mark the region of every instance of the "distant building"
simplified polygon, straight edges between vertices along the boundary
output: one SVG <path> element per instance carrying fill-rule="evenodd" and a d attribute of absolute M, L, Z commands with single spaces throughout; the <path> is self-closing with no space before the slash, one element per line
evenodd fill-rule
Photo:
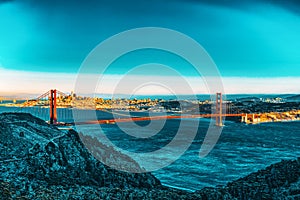
<path fill-rule="evenodd" d="M 72 91 L 71 92 L 71 96 L 72 98 L 76 98 L 76 94 Z"/>

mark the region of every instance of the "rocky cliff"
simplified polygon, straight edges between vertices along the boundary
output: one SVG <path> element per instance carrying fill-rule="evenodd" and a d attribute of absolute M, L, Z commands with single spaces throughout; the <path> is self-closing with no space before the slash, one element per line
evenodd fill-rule
<path fill-rule="evenodd" d="M 178 199 L 287 199 L 300 199 L 300 158 L 293 161 L 284 161 L 270 166 L 265 169 L 249 175 L 245 177 L 216 188 L 206 188 L 192 193 L 185 191 L 169 188 L 161 185 L 159 180 L 149 173 L 139 174 L 133 174 L 117 171 L 104 165 L 90 155 L 80 140 L 78 133 L 73 130 L 60 130 L 29 114 L 13 113 L 0 114 L 0 199 L 14 199 L 18 198 L 25 199 Z M 120 156 L 129 161 L 127 165 L 133 168 L 140 168 L 135 161 L 118 152 L 114 152 L 115 157 L 103 154 L 107 151 L 99 151 L 102 157 L 106 157 L 113 163 L 117 163 Z M 102 149 L 111 148 L 90 137 L 85 138 L 95 143 Z"/>
<path fill-rule="evenodd" d="M 141 174 L 130 174 L 114 170 L 102 164 L 91 156 L 80 140 L 78 133 L 73 130 L 62 131 L 29 114 L 12 113 L 0 114 L 0 178 L 3 182 L 8 183 L 13 190 L 11 190 L 12 197 L 21 196 L 32 198 L 44 193 L 49 190 L 54 190 L 49 193 L 64 193 L 66 189 L 69 193 L 74 193 L 71 188 L 82 186 L 82 190 L 90 190 L 102 188 L 135 189 L 143 188 L 150 189 L 160 185 L 160 181 L 149 173 Z M 118 163 L 118 156 L 113 157 L 109 157 L 113 163 Z M 132 159 L 130 163 L 134 168 L 139 167 Z M 108 147 L 99 143 L 103 149 Z M 116 152 L 114 155 L 126 156 Z M 79 187 L 76 192 L 80 191 Z M 130 158 L 125 159 L 130 160 Z"/>

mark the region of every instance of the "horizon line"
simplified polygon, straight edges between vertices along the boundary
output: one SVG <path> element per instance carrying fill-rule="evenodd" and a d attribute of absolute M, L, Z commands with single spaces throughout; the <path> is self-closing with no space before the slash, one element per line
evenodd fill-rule
<path fill-rule="evenodd" d="M 177 97 L 188 96 L 212 96 L 216 94 L 216 93 L 209 94 L 207 93 L 200 93 L 196 94 L 180 94 L 176 95 L 170 94 L 141 94 L 133 95 L 128 98 L 130 98 L 139 97 L 137 96 L 144 97 L 162 96 L 169 97 L 174 97 L 179 96 Z M 0 92 L 0 101 L 2 97 L 3 98 L 8 98 L 21 100 L 25 100 L 29 98 L 32 98 L 37 97 L 42 94 L 35 93 L 31 93 L 11 94 L 1 94 Z M 222 93 L 223 96 L 225 96 L 242 95 L 240 96 L 248 95 L 252 95 L 253 97 L 263 95 L 270 95 L 274 96 L 279 95 L 277 96 L 288 95 L 300 95 L 300 93 L 232 93 L 226 94 L 228 93 Z M 96 93 L 92 94 L 82 94 L 78 96 L 85 97 L 102 98 L 113 97 L 122 98 L 122 96 L 128 96 L 128 94 L 107 94 L 99 93 Z M 67 94 L 71 95 L 71 92 L 64 92 Z M 101 97 L 98 96 L 103 96 Z"/>

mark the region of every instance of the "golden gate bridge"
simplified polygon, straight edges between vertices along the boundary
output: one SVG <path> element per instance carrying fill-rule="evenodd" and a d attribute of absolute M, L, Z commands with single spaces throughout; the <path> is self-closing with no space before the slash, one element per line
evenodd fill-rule
<path fill-rule="evenodd" d="M 235 113 L 227 112 L 223 112 L 223 104 L 222 93 L 216 93 L 215 108 L 215 113 L 205 114 L 196 114 L 174 115 L 169 115 L 147 116 L 132 116 L 128 115 L 128 117 L 108 119 L 91 120 L 87 120 L 80 122 L 76 122 L 76 124 L 106 124 L 123 122 L 138 121 L 162 120 L 165 119 L 173 119 L 196 118 L 215 118 L 215 126 L 223 126 L 223 119 L 226 117 L 241 117 L 242 122 L 252 121 L 253 123 L 258 117 L 259 119 L 260 114 L 254 113 L 250 114 L 244 113 Z M 61 97 L 65 97 L 70 96 L 56 89 L 52 89 L 34 99 L 29 100 L 20 105 L 21 110 L 22 109 L 30 107 L 43 107 L 43 112 L 45 117 L 45 112 L 48 112 L 49 120 L 49 124 L 56 125 L 62 125 L 66 123 L 58 120 L 58 113 L 57 100 Z M 37 108 L 37 111 L 31 111 L 30 113 L 38 117 L 41 115 L 41 110 Z M 61 110 L 60 115 L 62 118 L 66 118 L 66 114 L 62 113 L 65 111 Z M 72 114 L 71 109 L 67 110 L 70 119 Z M 71 122 L 67 124 L 72 124 Z M 47 107 L 48 109 L 44 109 Z"/>

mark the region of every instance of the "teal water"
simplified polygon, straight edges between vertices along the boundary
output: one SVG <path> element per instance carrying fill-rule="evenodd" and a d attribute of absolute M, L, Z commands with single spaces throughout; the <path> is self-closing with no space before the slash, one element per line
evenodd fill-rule
<path fill-rule="evenodd" d="M 225 126 L 218 142 L 209 155 L 204 158 L 199 158 L 199 151 L 208 127 L 208 120 L 203 120 L 199 125 L 197 135 L 190 147 L 180 158 L 170 165 L 152 173 L 160 179 L 163 184 L 189 190 L 197 190 L 206 187 L 211 187 L 226 183 L 244 176 L 264 168 L 269 165 L 280 161 L 283 159 L 293 159 L 300 156 L 300 122 L 269 123 L 254 125 L 247 125 L 239 123 L 227 122 Z M 162 131 L 155 136 L 148 139 L 144 139 L 134 138 L 125 134 L 115 125 L 103 125 L 102 128 L 112 142 L 119 147 L 130 151 L 139 152 L 147 152 L 156 150 L 168 144 L 176 134 L 178 126 L 180 120 L 169 120 Z"/>
<path fill-rule="evenodd" d="M 227 121 L 223 129 L 221 136 L 216 145 L 209 155 L 204 158 L 199 158 L 199 151 L 201 146 L 209 124 L 209 120 L 201 119 L 197 130 L 197 134 L 189 149 L 177 160 L 170 165 L 153 173 L 163 184 L 188 190 L 198 190 L 204 187 L 217 186 L 247 175 L 252 172 L 262 169 L 269 165 L 280 161 L 283 159 L 293 159 L 300 156 L 300 122 L 286 122 L 268 123 L 253 125 L 248 125 Z M 125 133 L 115 124 L 110 124 L 100 125 L 103 131 L 114 145 L 122 149 L 134 152 L 149 152 L 157 150 L 165 146 L 173 139 L 177 132 L 181 120 L 177 119 L 167 120 L 163 128 L 157 134 L 150 138 L 143 139 L 130 136 Z M 42 119 L 49 120 L 48 108 L 27 108 L 25 109 L 0 107 L 0 112 L 29 112 L 39 116 Z M 58 109 L 58 117 L 64 121 L 72 121 L 72 109 Z M 190 126 L 194 126 L 194 121 L 185 119 L 186 132 Z M 99 118 L 104 118 L 109 117 L 112 115 L 99 111 L 97 114 Z M 89 113 L 84 111 L 79 115 L 85 120 Z M 150 122 L 138 122 L 138 125 L 145 127 Z M 94 130 L 87 128 L 91 134 L 98 134 Z M 144 134 L 139 128 L 139 133 Z"/>

